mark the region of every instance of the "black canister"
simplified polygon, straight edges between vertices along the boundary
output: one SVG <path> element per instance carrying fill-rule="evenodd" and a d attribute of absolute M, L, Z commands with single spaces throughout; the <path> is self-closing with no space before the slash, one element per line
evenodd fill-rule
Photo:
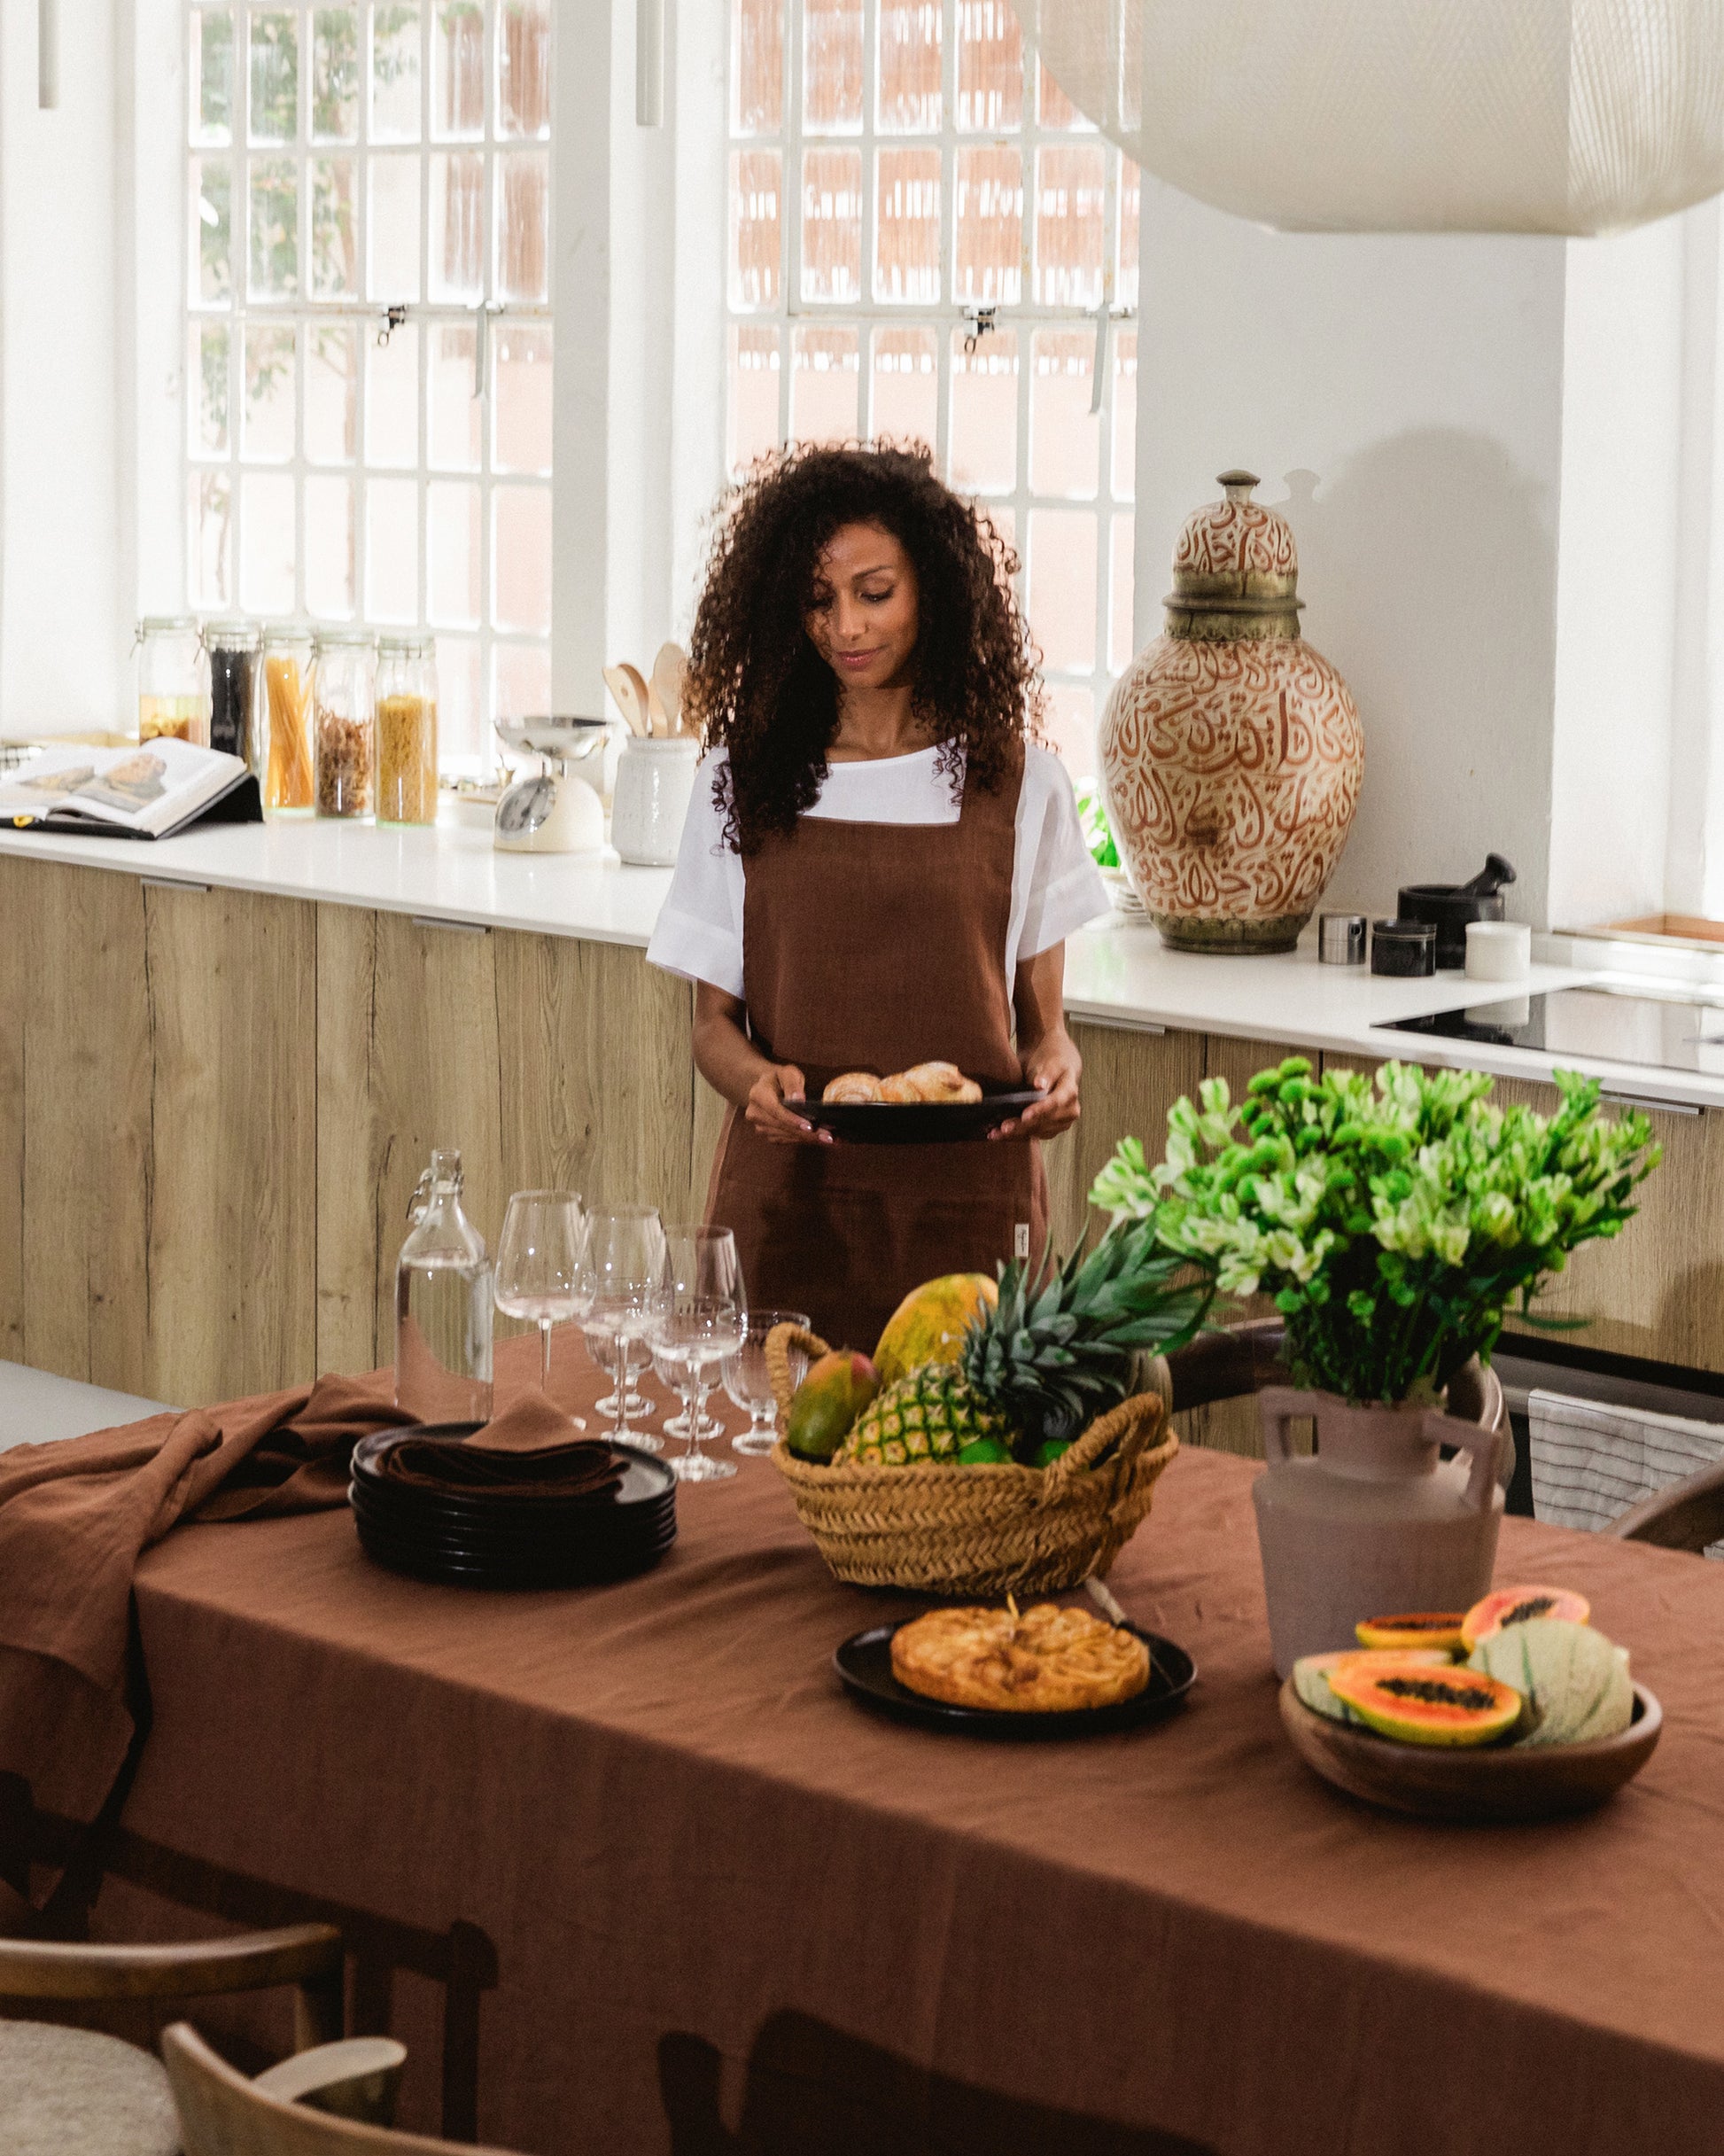
<path fill-rule="evenodd" d="M 1516 869 L 1503 856 L 1492 852 L 1483 871 L 1464 884 L 1421 884 L 1402 887 L 1397 899 L 1402 921 L 1430 922 L 1436 930 L 1435 964 L 1440 969 L 1463 969 L 1465 963 L 1465 930 L 1474 921 L 1503 921 L 1506 913 L 1501 888 L 1516 881 Z"/>
<path fill-rule="evenodd" d="M 257 768 L 256 734 L 253 712 L 261 634 L 258 624 L 244 619 L 217 619 L 206 624 L 205 639 L 210 663 L 211 692 L 209 747 L 240 759 Z"/>
<path fill-rule="evenodd" d="M 1379 919 L 1372 924 L 1371 969 L 1376 975 L 1411 977 L 1433 975 L 1438 931 L 1432 922 L 1402 919 Z"/>

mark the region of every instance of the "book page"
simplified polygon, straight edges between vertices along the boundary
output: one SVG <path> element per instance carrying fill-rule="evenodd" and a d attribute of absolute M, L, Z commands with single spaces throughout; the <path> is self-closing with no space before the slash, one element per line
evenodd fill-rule
<path fill-rule="evenodd" d="M 141 746 L 114 749 L 47 747 L 29 762 L 0 776 L 0 818 L 41 818 L 58 823 L 87 820 L 156 834 L 175 827 L 224 791 L 245 772 L 241 759 L 171 738 L 158 737 Z"/>

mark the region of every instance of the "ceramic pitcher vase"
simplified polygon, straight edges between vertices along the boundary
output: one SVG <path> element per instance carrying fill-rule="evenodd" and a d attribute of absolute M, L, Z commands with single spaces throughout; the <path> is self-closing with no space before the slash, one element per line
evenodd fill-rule
<path fill-rule="evenodd" d="M 1449 1416 L 1438 1408 L 1353 1405 L 1329 1394 L 1271 1387 L 1258 1395 L 1268 1467 L 1253 1486 L 1275 1670 L 1284 1678 L 1302 1655 L 1356 1646 L 1355 1624 L 1374 1616 L 1417 1611 L 1464 1610 L 1489 1591 L 1503 1500 L 1499 1477 L 1504 1440 L 1502 1432 Z M 1311 1457 L 1297 1457 L 1289 1447 L 1290 1425 L 1306 1416 L 1316 1421 L 1317 1450 Z M 1459 1448 L 1458 1459 L 1441 1461 L 1442 1444 Z"/>
<path fill-rule="evenodd" d="M 1219 475 L 1225 497 L 1190 518 L 1177 546 L 1165 629 L 1116 683 L 1098 732 L 1098 754 L 1107 813 L 1130 883 L 1166 944 L 1174 949 L 1242 953 L 1291 950 L 1334 869 L 1355 815 L 1363 770 L 1363 733 L 1351 694 L 1333 665 L 1299 635 L 1296 544 L 1285 519 L 1251 498 L 1255 475 L 1232 471 Z"/>

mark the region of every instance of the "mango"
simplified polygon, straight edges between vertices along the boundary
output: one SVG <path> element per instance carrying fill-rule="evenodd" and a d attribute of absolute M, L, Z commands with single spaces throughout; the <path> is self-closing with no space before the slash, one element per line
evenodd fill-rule
<path fill-rule="evenodd" d="M 972 1319 L 983 1309 L 998 1305 L 998 1284 L 986 1275 L 971 1273 L 944 1276 L 923 1284 L 907 1294 L 888 1321 L 874 1351 L 874 1360 L 881 1386 L 889 1385 L 928 1363 L 956 1364 L 959 1358 L 965 1336 Z"/>
<path fill-rule="evenodd" d="M 880 1389 L 880 1380 L 873 1361 L 857 1350 L 839 1350 L 827 1352 L 812 1366 L 793 1397 L 787 1420 L 787 1441 L 789 1451 L 800 1459 L 817 1464 L 828 1463 L 856 1420 Z"/>

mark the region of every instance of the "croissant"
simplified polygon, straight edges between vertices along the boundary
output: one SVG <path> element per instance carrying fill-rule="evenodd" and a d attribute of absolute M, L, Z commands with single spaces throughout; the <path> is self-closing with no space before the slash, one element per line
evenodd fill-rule
<path fill-rule="evenodd" d="M 916 1080 L 905 1072 L 889 1076 L 881 1082 L 879 1098 L 883 1101 L 894 1104 L 920 1104 L 924 1097 Z"/>
<path fill-rule="evenodd" d="M 935 1061 L 918 1065 L 902 1074 L 900 1080 L 887 1079 L 886 1086 L 898 1082 L 915 1086 L 914 1097 L 925 1101 L 946 1103 L 973 1102 L 982 1099 L 982 1088 L 949 1062 Z"/>
<path fill-rule="evenodd" d="M 858 1071 L 843 1074 L 830 1081 L 823 1090 L 822 1100 L 824 1103 L 878 1103 L 882 1098 L 881 1082 L 870 1073 Z"/>

